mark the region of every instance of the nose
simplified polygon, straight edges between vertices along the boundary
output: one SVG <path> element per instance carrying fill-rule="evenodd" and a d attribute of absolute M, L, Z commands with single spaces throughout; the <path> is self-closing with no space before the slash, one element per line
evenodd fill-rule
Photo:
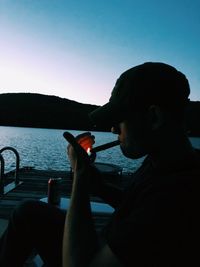
<path fill-rule="evenodd" d="M 120 129 L 119 125 L 114 125 L 116 126 L 112 126 L 111 131 L 113 134 L 120 134 Z"/>

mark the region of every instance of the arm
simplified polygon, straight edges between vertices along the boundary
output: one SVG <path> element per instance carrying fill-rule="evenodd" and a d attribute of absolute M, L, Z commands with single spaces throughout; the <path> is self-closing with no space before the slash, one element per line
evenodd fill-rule
<path fill-rule="evenodd" d="M 91 211 L 90 205 L 89 196 L 85 179 L 87 179 L 86 175 L 89 175 L 81 171 L 76 171 L 74 174 L 74 180 L 70 206 L 67 213 L 66 218 L 64 229 L 63 246 L 63 267 L 99 267 L 97 266 L 121 267 L 121 265 L 116 257 L 106 244 L 103 248 L 99 248 L 97 235 L 94 226 Z"/>
<path fill-rule="evenodd" d="M 123 191 L 120 187 L 115 185 L 111 183 L 105 182 L 104 179 L 98 169 L 93 164 L 93 159 L 92 162 L 90 157 L 91 164 L 90 169 L 91 176 L 90 174 L 90 181 L 88 185 L 89 191 L 90 192 L 95 195 L 99 197 L 105 202 L 115 208 L 119 205 L 123 196 Z M 88 132 L 80 134 L 76 138 L 76 140 L 84 149 L 85 150 L 93 144 L 94 144 L 94 136 L 90 135 L 92 134 Z M 76 156 L 70 146 L 68 146 L 68 155 L 72 170 L 75 170 L 75 160 Z M 95 159 L 95 156 L 92 158 Z"/>
<path fill-rule="evenodd" d="M 86 173 L 79 171 L 75 171 L 71 198 L 71 203 L 67 213 L 66 218 L 64 230 L 63 247 L 63 267 L 86 266 L 90 259 L 93 254 L 97 252 L 98 246 L 98 242 L 96 232 L 95 233 L 92 217 L 89 197 L 87 185 L 85 177 L 87 180 Z"/>
<path fill-rule="evenodd" d="M 94 227 L 91 211 L 90 204 L 88 188 L 88 184 L 90 176 L 91 175 L 89 166 L 87 166 L 87 163 L 84 164 L 77 160 L 75 165 L 74 172 L 73 189 L 72 187 L 71 203 L 67 213 L 66 218 L 64 229 L 63 246 L 63 267 L 81 267 L 114 266 L 118 267 L 121 266 L 115 256 L 106 244 L 105 248 L 100 249 L 98 242 L 97 234 Z"/>
<path fill-rule="evenodd" d="M 124 190 L 120 187 L 114 184 L 109 182 L 105 182 L 101 174 L 95 167 L 91 167 L 92 173 L 92 175 L 90 175 L 90 182 L 88 186 L 88 190 L 91 194 L 100 198 L 106 203 L 115 208 L 120 204 L 124 194 Z M 73 178 L 74 176 L 74 171 L 73 173 Z"/>

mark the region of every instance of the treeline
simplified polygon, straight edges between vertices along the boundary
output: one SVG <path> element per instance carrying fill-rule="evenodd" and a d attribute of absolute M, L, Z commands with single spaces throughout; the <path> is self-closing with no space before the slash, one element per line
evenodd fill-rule
<path fill-rule="evenodd" d="M 63 129 L 86 130 L 111 131 L 107 128 L 99 127 L 95 127 L 91 123 L 88 116 L 90 112 L 99 106 L 79 103 L 78 102 L 58 97 L 39 94 L 27 93 L 9 93 L 7 94 L 0 94 L 0 125 L 5 126 L 14 126 L 29 127 L 42 128 Z M 186 115 L 187 123 L 187 129 L 190 136 L 200 136 L 200 101 L 191 102 Z"/>
<path fill-rule="evenodd" d="M 31 127 L 38 128 L 69 129 L 88 130 L 92 130 L 93 126 L 89 120 L 88 115 L 91 111 L 98 107 L 94 105 L 83 104 L 73 101 L 55 96 L 51 96 L 39 94 L 27 93 L 9 93 L 7 94 L 0 94 L 0 125 L 9 126 Z"/>

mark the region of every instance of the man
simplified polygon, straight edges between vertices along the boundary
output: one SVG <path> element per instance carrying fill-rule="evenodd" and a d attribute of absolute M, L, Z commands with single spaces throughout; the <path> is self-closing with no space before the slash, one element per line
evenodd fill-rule
<path fill-rule="evenodd" d="M 190 91 L 188 82 L 185 76 L 174 68 L 166 64 L 160 63 L 146 63 L 128 70 L 120 76 L 114 88 L 109 102 L 92 113 L 91 118 L 96 123 L 108 123 L 112 128 L 113 133 L 117 134 L 120 141 L 121 149 L 125 156 L 134 159 L 148 155 L 142 166 L 135 175 L 134 183 L 120 198 L 120 202 L 106 231 L 105 242 L 103 246 L 98 245 L 98 239 L 93 224 L 89 202 L 89 193 L 88 189 L 95 175 L 86 153 L 69 133 L 64 136 L 71 144 L 68 148 L 68 152 L 74 171 L 74 180 L 71 201 L 71 206 L 68 211 L 65 224 L 63 244 L 63 267 L 86 266 L 94 267 L 103 266 L 194 266 L 199 265 L 198 249 L 199 233 L 198 234 L 199 222 L 198 216 L 199 202 L 200 156 L 192 147 L 185 132 L 184 117 L 186 107 L 189 101 L 188 97 Z"/>
<path fill-rule="evenodd" d="M 61 261 L 63 267 L 110 266 L 186 266 L 198 265 L 198 247 L 195 242 L 199 240 L 198 228 L 199 224 L 198 214 L 199 202 L 200 157 L 198 152 L 193 149 L 185 133 L 184 116 L 190 90 L 188 82 L 185 76 L 174 68 L 166 64 L 160 63 L 146 63 L 128 70 L 120 76 L 113 90 L 109 102 L 92 113 L 91 118 L 95 124 L 105 123 L 110 125 L 113 133 L 117 134 L 123 154 L 127 157 L 134 159 L 147 156 L 139 169 L 134 175 L 132 185 L 124 192 L 115 187 L 103 183 L 101 176 L 91 163 L 87 154 L 81 146 L 86 133 L 75 138 L 67 132 L 64 136 L 70 144 L 68 148 L 68 154 L 74 173 L 73 185 L 71 197 L 71 204 L 66 215 L 56 208 L 38 202 L 27 202 L 16 209 L 10 220 L 8 228 L 1 241 L 0 260 L 0 267 L 21 266 L 32 249 L 36 249 L 48 266 L 56 267 L 61 266 Z M 89 198 L 89 193 L 91 189 L 114 207 L 115 211 L 99 242 L 99 237 L 95 230 L 92 219 Z M 88 133 L 89 143 L 93 142 L 93 137 Z"/>

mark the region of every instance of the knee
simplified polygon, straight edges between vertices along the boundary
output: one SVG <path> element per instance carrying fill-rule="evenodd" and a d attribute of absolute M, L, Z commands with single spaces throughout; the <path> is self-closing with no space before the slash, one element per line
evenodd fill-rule
<path fill-rule="evenodd" d="M 24 201 L 19 204 L 16 208 L 16 212 L 19 214 L 26 215 L 30 215 L 30 213 L 32 214 L 37 208 L 39 205 L 40 204 L 39 201 L 29 200 L 28 201 Z"/>
<path fill-rule="evenodd" d="M 39 201 L 27 200 L 29 201 L 24 201 L 19 204 L 14 210 L 11 215 L 11 220 L 14 220 L 16 224 L 17 223 L 22 224 L 22 225 L 28 223 L 33 218 L 35 213 L 36 213 L 38 205 L 39 205 Z"/>

